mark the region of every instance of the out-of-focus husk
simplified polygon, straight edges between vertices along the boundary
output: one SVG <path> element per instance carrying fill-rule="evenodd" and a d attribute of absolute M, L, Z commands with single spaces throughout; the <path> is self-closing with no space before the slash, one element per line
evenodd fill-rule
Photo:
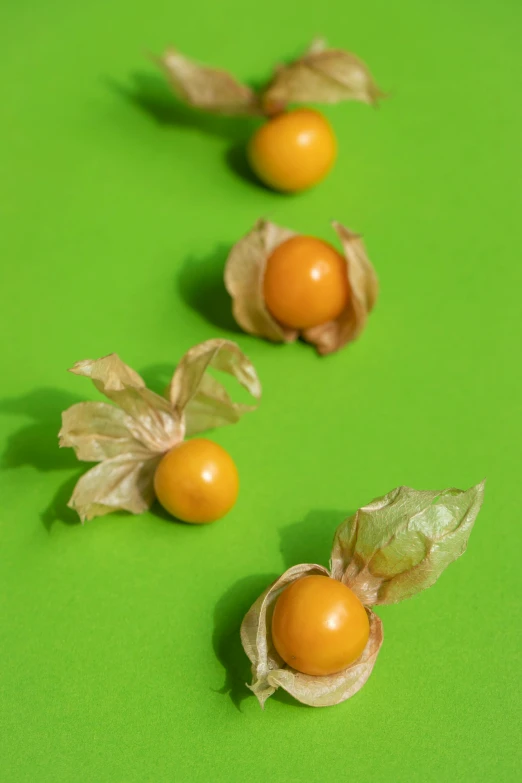
<path fill-rule="evenodd" d="M 174 91 L 179 98 L 191 106 L 214 113 L 230 116 L 259 115 L 261 111 L 259 100 L 255 92 L 247 86 L 237 81 L 234 77 L 224 70 L 203 66 L 186 57 L 176 50 L 171 48 L 166 51 L 158 60 L 159 64 L 165 72 Z"/>
<path fill-rule="evenodd" d="M 322 356 L 336 351 L 359 336 L 376 301 L 378 290 L 377 276 L 365 250 L 361 237 L 335 221 L 333 226 L 341 241 L 346 262 L 349 287 L 349 295 L 346 307 L 339 317 L 333 321 L 299 332 L 277 322 L 269 312 L 264 301 L 263 282 L 267 262 L 274 249 L 296 233 L 265 220 L 259 220 L 251 231 L 234 245 L 228 258 L 225 270 L 225 285 L 232 299 L 232 308 L 235 319 L 246 332 L 277 342 L 291 342 L 300 337 L 313 345 Z"/>
<path fill-rule="evenodd" d="M 264 114 L 268 116 L 284 111 L 290 103 L 335 103 L 346 100 L 356 100 L 374 105 L 384 94 L 378 87 L 364 62 L 352 53 L 339 49 L 329 49 L 322 40 L 315 40 L 303 56 L 288 64 L 277 68 L 275 74 L 268 84 L 257 93 L 224 70 L 202 65 L 170 47 L 157 61 L 165 73 L 175 94 L 188 105 L 210 112 L 231 116 L 254 116 Z"/>
<path fill-rule="evenodd" d="M 372 670 L 383 639 L 382 625 L 380 619 L 372 612 L 367 610 L 370 622 L 370 638 L 360 658 L 346 669 L 336 674 L 321 677 L 302 674 L 286 664 L 277 653 L 271 640 L 271 620 L 276 601 L 283 588 L 302 577 L 310 575 L 320 575 L 329 576 L 329 572 L 321 566 L 312 564 L 302 564 L 289 569 L 261 595 L 246 615 L 241 626 L 241 638 L 243 646 L 252 664 L 253 683 L 250 687 L 263 707 L 265 702 L 277 688 L 281 687 L 301 702 L 312 706 L 330 706 L 346 700 L 356 693 L 366 682 Z"/>
<path fill-rule="evenodd" d="M 242 405 L 234 402 L 224 387 L 206 370 L 213 368 L 233 375 L 257 401 L 261 395 L 261 386 L 253 365 L 234 343 L 228 340 L 214 339 L 194 347 L 183 357 L 171 381 L 168 398 L 147 389 L 142 378 L 115 354 L 96 360 L 86 360 L 75 364 L 70 372 L 90 378 L 98 390 L 114 403 L 90 402 L 76 404 L 63 413 L 59 441 L 60 447 L 73 447 L 79 460 L 99 463 L 79 479 L 68 505 L 78 512 L 82 522 L 118 509 L 139 513 L 149 508 L 154 499 L 153 480 L 156 467 L 163 454 L 181 442 L 185 436 L 237 421 L 244 413 L 255 409 L 256 405 Z"/>
<path fill-rule="evenodd" d="M 339 49 L 329 49 L 321 39 L 313 42 L 307 52 L 301 57 L 287 65 L 279 66 L 272 80 L 262 93 L 261 101 L 267 114 L 277 113 L 284 110 L 289 104 L 302 103 L 335 103 L 347 100 L 357 100 L 370 104 L 374 104 L 385 95 L 378 87 L 365 63 L 352 53 Z"/>

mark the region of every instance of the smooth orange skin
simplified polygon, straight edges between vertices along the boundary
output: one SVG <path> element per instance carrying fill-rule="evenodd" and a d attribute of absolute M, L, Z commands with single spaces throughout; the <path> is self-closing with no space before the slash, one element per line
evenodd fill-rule
<path fill-rule="evenodd" d="M 360 601 L 350 589 L 340 582 L 327 576 L 311 575 L 300 579 L 286 587 L 277 600 L 272 621 L 272 637 L 276 650 L 287 664 L 305 674 L 323 676 L 336 673 L 346 668 L 360 657 L 368 641 L 370 628 L 367 614 Z"/>
<path fill-rule="evenodd" d="M 267 261 L 264 279 L 264 297 L 266 306 L 275 319 L 283 325 L 297 329 L 304 329 L 323 324 L 338 317 L 346 306 L 349 294 L 346 259 L 329 244 L 316 238 L 307 236 L 294 236 L 278 246 Z"/>
<path fill-rule="evenodd" d="M 231 457 L 221 446 L 207 439 L 191 439 L 175 447 L 165 454 L 157 467 L 154 479 L 154 487 L 158 500 L 168 513 L 184 522 L 200 524 L 216 521 L 225 515 L 235 504 L 239 489 L 239 479 L 237 469 Z"/>
<path fill-rule="evenodd" d="M 280 114 L 269 120 L 255 133 L 250 142 L 248 150 L 250 165 L 261 181 L 270 187 L 283 192 L 299 192 L 315 185 L 325 177 L 334 164 L 337 154 L 337 142 L 330 124 L 322 114 L 312 109 L 297 109 Z"/>

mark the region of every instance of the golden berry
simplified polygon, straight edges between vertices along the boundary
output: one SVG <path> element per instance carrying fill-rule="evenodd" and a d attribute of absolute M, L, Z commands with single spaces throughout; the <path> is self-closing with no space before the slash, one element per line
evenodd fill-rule
<path fill-rule="evenodd" d="M 337 145 L 333 131 L 328 121 L 320 112 L 310 109 L 297 109 L 280 114 L 269 120 L 254 134 L 249 145 L 248 156 L 252 168 L 262 182 L 277 190 L 285 192 L 298 192 L 315 185 L 327 175 L 336 159 Z"/>
<path fill-rule="evenodd" d="M 275 319 L 283 325 L 297 329 L 304 329 L 323 324 L 338 317 L 346 306 L 349 294 L 346 259 L 329 244 L 316 238 L 307 236 L 295 236 L 280 244 L 268 259 L 266 266 L 264 280 L 264 297 L 266 306 Z"/>
<path fill-rule="evenodd" d="M 277 600 L 272 621 L 272 640 L 278 653 L 289 666 L 305 674 L 323 676 L 336 673 L 348 667 L 360 657 L 368 641 L 370 628 L 367 614 L 362 604 L 352 591 L 342 583 L 327 576 L 311 575 L 297 580 L 285 588 Z"/>
<path fill-rule="evenodd" d="M 219 519 L 231 510 L 236 501 L 239 488 L 239 479 L 237 469 L 231 457 L 222 447 L 210 440 L 199 438 L 186 441 L 175 447 L 165 454 L 157 467 L 154 479 L 154 487 L 158 500 L 168 513 L 185 522 L 194 523 L 208 523 Z"/>

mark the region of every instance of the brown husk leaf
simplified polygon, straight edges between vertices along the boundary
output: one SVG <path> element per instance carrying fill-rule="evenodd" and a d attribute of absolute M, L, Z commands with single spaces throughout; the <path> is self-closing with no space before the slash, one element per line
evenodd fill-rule
<path fill-rule="evenodd" d="M 288 65 L 279 66 L 272 80 L 262 93 L 262 102 L 268 114 L 276 113 L 284 110 L 288 104 L 301 103 L 335 103 L 346 100 L 356 100 L 375 105 L 385 94 L 378 87 L 364 62 L 351 53 L 340 49 L 329 49 L 323 41 L 316 40 L 304 55 Z"/>
<path fill-rule="evenodd" d="M 343 671 L 333 675 L 321 677 L 302 674 L 291 667 L 282 660 L 274 648 L 271 637 L 271 620 L 276 601 L 283 588 L 300 578 L 310 575 L 330 575 L 326 569 L 318 565 L 310 564 L 302 564 L 289 569 L 265 591 L 246 614 L 241 627 L 241 638 L 242 644 L 252 664 L 253 683 L 250 687 L 263 707 L 266 700 L 274 693 L 277 688 L 281 687 L 302 703 L 312 706 L 330 706 L 344 701 L 354 695 L 366 682 L 373 668 L 383 639 L 382 624 L 379 618 L 371 611 L 367 610 L 370 622 L 370 635 L 369 640 L 360 658 L 353 664 Z"/>
<path fill-rule="evenodd" d="M 300 337 L 315 346 L 319 354 L 326 355 L 336 351 L 359 336 L 374 305 L 378 294 L 378 281 L 372 265 L 367 256 L 361 237 L 335 221 L 333 226 L 341 241 L 346 261 L 350 293 L 346 308 L 336 320 L 300 332 L 290 329 L 277 322 L 268 311 L 264 302 L 263 283 L 267 261 L 274 249 L 296 233 L 265 220 L 259 220 L 251 231 L 234 245 L 227 260 L 225 271 L 225 285 L 232 299 L 233 314 L 237 322 L 246 332 L 277 342 L 291 342 Z"/>
<path fill-rule="evenodd" d="M 193 107 L 218 114 L 233 116 L 257 115 L 261 114 L 259 99 L 253 90 L 247 86 L 237 81 L 234 77 L 224 70 L 203 66 L 186 57 L 176 50 L 171 48 L 166 51 L 158 61 L 168 78 L 174 92 L 183 101 Z"/>
<path fill-rule="evenodd" d="M 118 509 L 139 513 L 149 508 L 154 499 L 153 480 L 155 469 L 163 454 L 182 441 L 185 435 L 235 422 L 246 412 L 254 410 L 256 406 L 241 405 L 234 402 L 226 390 L 207 370 L 212 367 L 232 375 L 258 400 L 261 395 L 261 387 L 253 365 L 234 342 L 214 338 L 194 347 L 182 359 L 171 381 L 168 399 L 147 389 L 142 378 L 115 354 L 96 360 L 86 360 L 75 364 L 71 372 L 91 378 L 97 389 L 114 403 L 90 402 L 76 404 L 62 414 L 62 427 L 59 434 L 59 447 L 73 447 L 79 460 L 99 462 L 79 479 L 68 505 L 77 511 L 82 522 Z"/>
<path fill-rule="evenodd" d="M 331 558 L 331 572 L 315 564 L 301 564 L 289 569 L 262 594 L 247 613 L 241 627 L 241 642 L 252 665 L 253 682 L 250 687 L 262 706 L 279 686 L 300 701 L 311 706 L 328 706 L 348 699 L 362 687 L 370 675 L 383 640 L 382 621 L 368 608 L 374 605 L 395 603 L 410 597 L 434 584 L 445 568 L 465 551 L 470 533 L 483 501 L 484 486 L 483 482 L 467 490 L 447 489 L 439 492 L 419 491 L 406 487 L 400 487 L 362 508 L 340 525 L 335 535 Z M 365 607 L 370 621 L 370 637 L 361 658 L 343 672 L 325 677 L 300 674 L 285 663 L 274 648 L 271 632 L 272 615 L 278 596 L 287 585 L 305 576 L 314 574 L 329 576 L 349 586 Z"/>

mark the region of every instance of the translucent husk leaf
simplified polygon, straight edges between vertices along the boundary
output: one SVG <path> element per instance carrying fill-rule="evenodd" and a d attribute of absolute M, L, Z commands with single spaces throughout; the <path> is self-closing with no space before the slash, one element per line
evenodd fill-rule
<path fill-rule="evenodd" d="M 374 105 L 384 94 L 378 87 L 364 62 L 353 54 L 344 50 L 327 48 L 324 42 L 318 40 L 314 42 L 304 55 L 290 64 L 278 68 L 272 80 L 262 94 L 262 103 L 269 114 L 284 110 L 288 104 L 299 103 L 335 103 L 346 100 L 356 100 Z"/>
<path fill-rule="evenodd" d="M 372 611 L 367 610 L 370 622 L 370 637 L 361 657 L 353 664 L 343 671 L 333 675 L 321 677 L 306 675 L 294 670 L 283 661 L 274 648 L 271 637 L 271 622 L 275 603 L 283 588 L 302 577 L 315 574 L 329 576 L 329 572 L 321 566 L 312 564 L 302 564 L 289 569 L 261 595 L 246 615 L 241 626 L 241 638 L 242 644 L 252 664 L 253 683 L 250 687 L 263 707 L 266 700 L 274 693 L 277 688 L 281 687 L 302 703 L 312 706 L 329 706 L 340 703 L 355 694 L 366 682 L 372 670 L 383 639 L 382 625 L 380 620 Z"/>
<path fill-rule="evenodd" d="M 146 388 L 145 383 L 139 374 L 123 362 L 116 353 L 97 360 L 88 360 L 77 362 L 71 370 L 72 373 L 90 378 L 98 390 L 111 400 L 129 416 L 127 420 L 129 432 L 153 454 L 164 452 L 182 440 L 184 432 L 180 416 L 174 413 L 170 404 L 165 398 Z"/>
<path fill-rule="evenodd" d="M 59 447 L 70 447 L 74 448 L 77 458 L 82 461 L 97 462 L 119 456 L 130 451 L 135 453 L 143 449 L 145 455 L 147 451 L 138 440 L 131 435 L 131 431 L 133 424 L 131 417 L 119 408 L 104 402 L 84 402 L 73 405 L 62 414 L 62 427 L 59 438 Z"/>
<path fill-rule="evenodd" d="M 264 302 L 263 283 L 267 259 L 278 246 L 296 233 L 266 220 L 260 219 L 249 233 L 234 245 L 227 260 L 225 270 L 225 286 L 232 299 L 233 317 L 245 332 L 277 342 L 291 342 L 297 338 L 297 332 L 281 325 L 269 313 Z"/>
<path fill-rule="evenodd" d="M 178 97 L 191 106 L 211 112 L 230 116 L 239 115 L 257 115 L 261 113 L 259 99 L 252 89 L 237 81 L 234 77 L 224 70 L 203 66 L 183 55 L 175 49 L 169 49 L 158 61 L 166 74 L 173 90 Z"/>
<path fill-rule="evenodd" d="M 216 378 L 207 372 L 211 368 L 233 376 L 257 401 L 261 396 L 261 384 L 253 365 L 234 342 L 222 339 L 213 339 L 196 346 L 187 352 L 179 364 L 169 387 L 168 394 L 172 407 L 183 413 L 187 435 L 193 435 L 209 429 L 237 422 L 244 413 L 255 410 L 258 405 L 245 405 L 234 402 L 225 388 Z"/>
<path fill-rule="evenodd" d="M 135 514 L 142 513 L 150 507 L 154 499 L 153 483 L 154 473 L 162 455 L 145 459 L 133 458 L 132 453 L 105 460 L 96 465 L 80 478 L 76 485 L 68 505 L 78 513 L 82 522 L 88 521 L 96 517 L 105 515 L 116 510 L 125 510 Z"/>
<path fill-rule="evenodd" d="M 261 395 L 261 387 L 254 367 L 234 343 L 224 340 L 210 340 L 191 349 L 182 359 L 172 379 L 168 399 L 147 389 L 142 378 L 115 354 L 96 360 L 86 360 L 75 364 L 71 372 L 90 378 L 98 390 L 114 403 L 90 402 L 76 404 L 63 413 L 59 441 L 60 447 L 73 447 L 79 460 L 100 462 L 79 479 L 69 503 L 84 521 L 119 509 L 139 513 L 149 508 L 154 499 L 153 479 L 156 467 L 163 454 L 182 441 L 186 433 L 194 434 L 208 428 L 235 422 L 255 406 L 235 404 L 223 385 L 206 372 L 211 367 L 233 375 L 257 400 Z"/>
<path fill-rule="evenodd" d="M 345 309 L 336 320 L 300 332 L 290 329 L 277 322 L 268 311 L 264 302 L 263 283 L 267 261 L 274 249 L 296 233 L 265 220 L 259 220 L 251 231 L 234 245 L 227 260 L 225 271 L 225 285 L 232 299 L 233 314 L 237 322 L 246 332 L 277 342 L 291 342 L 300 337 L 314 345 L 322 356 L 336 351 L 359 336 L 375 303 L 378 292 L 378 280 L 372 264 L 369 260 L 360 236 L 335 221 L 333 226 L 340 239 L 346 261 L 350 293 Z"/>
<path fill-rule="evenodd" d="M 439 492 L 419 491 L 406 487 L 400 487 L 360 509 L 351 517 L 341 524 L 336 532 L 331 561 L 332 576 L 348 585 L 365 605 L 392 604 L 410 597 L 434 584 L 445 568 L 465 551 L 471 530 L 483 501 L 485 481 L 467 490 L 447 489 Z"/>

